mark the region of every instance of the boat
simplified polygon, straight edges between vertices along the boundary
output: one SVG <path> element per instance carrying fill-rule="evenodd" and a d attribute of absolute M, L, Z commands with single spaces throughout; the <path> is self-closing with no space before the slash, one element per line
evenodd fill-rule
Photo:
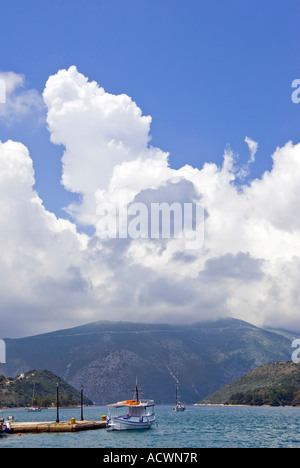
<path fill-rule="evenodd" d="M 26 411 L 29 412 L 40 412 L 42 410 L 41 407 L 37 406 L 34 406 L 26 408 Z"/>
<path fill-rule="evenodd" d="M 108 410 L 108 414 L 106 419 L 107 423 L 107 430 L 138 430 L 151 428 L 155 421 L 154 400 L 140 399 L 138 387 L 136 384 L 135 393 L 135 399 L 131 400 L 119 401 L 119 402 L 107 405 Z"/>
<path fill-rule="evenodd" d="M 0 419 L 0 437 L 5 436 L 6 436 L 9 431 L 11 427 L 11 422 L 13 422 L 14 418 L 15 417 L 9 416 L 6 422 L 3 417 L 1 418 Z"/>
<path fill-rule="evenodd" d="M 176 405 L 173 409 L 176 411 L 185 411 L 186 408 L 185 407 L 181 402 L 180 400 L 179 389 L 179 382 L 177 382 L 176 385 Z"/>
<path fill-rule="evenodd" d="M 1 436 L 5 436 L 7 435 L 8 429 L 7 425 L 2 417 L 0 420 L 0 438 Z"/>
<path fill-rule="evenodd" d="M 40 412 L 42 410 L 40 406 L 34 405 L 35 395 L 35 384 L 34 382 L 33 392 L 32 401 L 32 405 L 31 407 L 27 407 L 26 410 L 28 412 Z"/>

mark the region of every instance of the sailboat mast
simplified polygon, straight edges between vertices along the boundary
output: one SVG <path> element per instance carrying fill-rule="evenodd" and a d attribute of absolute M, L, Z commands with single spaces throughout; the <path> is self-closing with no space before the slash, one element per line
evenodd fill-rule
<path fill-rule="evenodd" d="M 34 405 L 35 391 L 35 381 L 34 384 L 33 388 L 32 403 L 32 408 Z"/>

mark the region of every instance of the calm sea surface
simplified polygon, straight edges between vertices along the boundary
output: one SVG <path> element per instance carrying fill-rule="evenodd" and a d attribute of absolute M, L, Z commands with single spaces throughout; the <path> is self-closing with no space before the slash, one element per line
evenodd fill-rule
<path fill-rule="evenodd" d="M 200 406 L 188 406 L 185 412 L 177 413 L 172 410 L 172 406 L 156 406 L 156 415 L 157 423 L 152 429 L 144 431 L 127 431 L 121 432 L 102 429 L 78 433 L 36 434 L 9 435 L 0 439 L 0 448 L 135 448 L 257 448 L 261 447 L 294 448 L 300 448 L 300 408 L 242 407 Z M 56 410 L 45 410 L 39 413 L 28 413 L 22 409 L 4 411 L 4 417 L 15 415 L 15 421 L 56 421 Z M 100 420 L 102 415 L 107 414 L 105 407 L 96 406 L 92 408 L 84 408 L 84 418 L 90 420 Z M 60 420 L 69 420 L 73 417 L 80 420 L 80 409 L 60 409 Z"/>

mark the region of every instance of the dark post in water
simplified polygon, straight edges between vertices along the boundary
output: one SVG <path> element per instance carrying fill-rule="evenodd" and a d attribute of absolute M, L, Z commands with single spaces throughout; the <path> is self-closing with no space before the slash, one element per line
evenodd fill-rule
<path fill-rule="evenodd" d="M 57 415 L 56 422 L 59 423 L 59 383 L 57 383 Z"/>
<path fill-rule="evenodd" d="M 83 415 L 83 385 L 81 385 L 81 421 L 82 421 L 84 420 Z"/>

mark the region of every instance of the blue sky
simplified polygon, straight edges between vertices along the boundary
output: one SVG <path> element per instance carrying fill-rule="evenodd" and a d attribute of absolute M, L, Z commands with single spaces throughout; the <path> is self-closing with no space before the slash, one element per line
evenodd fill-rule
<path fill-rule="evenodd" d="M 0 78 L 7 85 L 7 103 L 0 103 L 0 317 L 2 325 L 0 336 L 22 336 L 104 319 L 123 320 L 133 315 L 137 321 L 184 323 L 227 316 L 239 318 L 255 324 L 299 330 L 300 232 L 300 105 L 292 102 L 292 81 L 300 79 L 299 34 L 300 3 L 295 0 L 146 0 L 0 0 Z M 152 200 L 204 201 L 206 210 L 204 248 L 188 250 L 182 240 L 100 239 L 97 207 L 108 200 L 111 205 L 138 200 L 148 207 Z"/>
<path fill-rule="evenodd" d="M 260 143 L 256 161 L 251 170 L 251 177 L 257 177 L 272 165 L 271 156 L 276 147 L 291 139 L 295 143 L 299 141 L 299 108 L 291 102 L 291 82 L 300 75 L 300 63 L 298 57 L 300 5 L 298 1 L 256 0 L 163 1 L 127 0 L 13 0 L 1 0 L 0 70 L 25 74 L 28 87 L 36 88 L 41 94 L 49 76 L 72 65 L 91 80 L 95 80 L 107 91 L 115 94 L 126 93 L 133 99 L 146 115 L 151 115 L 153 119 L 151 127 L 152 144 L 171 153 L 170 163 L 175 169 L 187 163 L 200 169 L 205 161 L 221 164 L 224 149 L 228 143 L 244 162 L 248 157 L 248 149 L 244 142 L 245 135 Z M 48 207 L 62 215 L 60 207 L 74 197 L 62 189 L 59 182 L 60 177 L 62 149 L 48 143 L 49 136 L 45 126 L 36 127 L 34 120 L 28 125 L 0 126 L 2 140 L 12 137 L 27 144 L 34 162 L 37 188 Z"/>

